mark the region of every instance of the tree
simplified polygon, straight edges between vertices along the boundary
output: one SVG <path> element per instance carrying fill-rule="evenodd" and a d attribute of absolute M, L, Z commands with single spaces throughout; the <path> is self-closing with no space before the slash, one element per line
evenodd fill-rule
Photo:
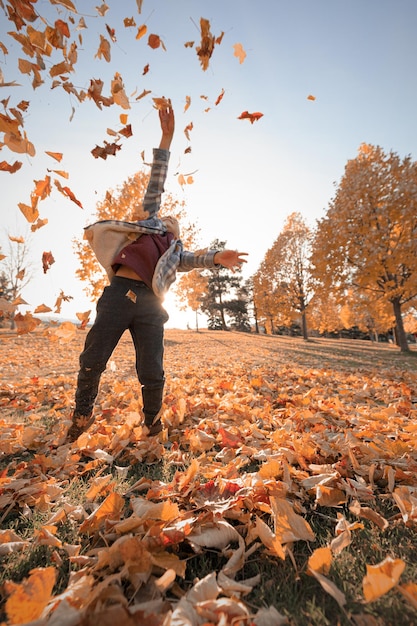
<path fill-rule="evenodd" d="M 368 334 L 378 342 L 379 334 L 386 333 L 392 329 L 394 322 L 392 312 L 392 308 L 387 301 L 380 298 L 375 300 L 370 292 L 359 291 L 352 288 L 347 292 L 340 309 L 340 319 L 344 328 L 349 329 L 356 328 L 360 331 L 370 333 Z"/>
<path fill-rule="evenodd" d="M 312 233 L 300 213 L 294 212 L 287 218 L 282 231 L 266 254 L 261 269 L 261 275 L 257 279 L 257 285 L 265 294 L 263 298 L 260 292 L 257 293 L 257 302 L 263 301 L 261 309 L 269 308 L 268 314 L 272 320 L 272 313 L 280 312 L 282 317 L 291 322 L 299 315 L 301 319 L 303 338 L 308 339 L 306 312 L 312 289 L 309 261 Z"/>
<path fill-rule="evenodd" d="M 130 177 L 120 186 L 114 190 L 108 190 L 103 200 L 97 203 L 96 217 L 97 221 L 110 219 L 121 220 L 134 220 L 139 206 L 141 205 L 148 182 L 150 176 L 144 171 L 140 171 Z M 86 241 L 75 239 L 74 244 L 74 249 L 81 265 L 75 274 L 85 283 L 84 290 L 93 300 L 98 298 L 108 281 L 106 274 L 98 262 L 92 249 Z M 160 216 L 171 215 L 175 217 L 180 224 L 181 231 L 180 236 L 185 248 L 190 248 L 194 247 L 198 231 L 195 226 L 186 222 L 185 204 L 175 199 L 169 194 L 165 193 L 159 214 Z"/>
<path fill-rule="evenodd" d="M 208 276 L 201 270 L 194 269 L 194 270 L 185 273 L 180 279 L 180 284 L 181 286 L 177 293 L 178 299 L 180 303 L 180 308 L 185 309 L 187 305 L 195 312 L 196 326 L 196 330 L 198 333 L 198 311 L 200 310 L 204 296 L 207 291 Z"/>
<path fill-rule="evenodd" d="M 241 270 L 236 270 L 234 273 L 222 266 L 207 271 L 208 278 L 207 285 L 207 293 L 202 297 L 201 307 L 202 311 L 208 315 L 208 328 L 212 330 L 228 330 L 227 319 L 227 313 L 232 313 L 238 319 L 244 308 L 237 312 L 236 298 L 230 298 L 230 295 L 237 292 L 241 288 L 242 278 L 240 274 Z M 221 250 L 225 249 L 226 242 L 222 242 L 217 239 L 211 243 L 210 248 Z"/>
<path fill-rule="evenodd" d="M 361 291 L 371 292 L 374 298 L 379 297 L 391 304 L 395 320 L 396 340 L 402 352 L 409 350 L 402 317 L 403 308 L 417 296 L 417 248 L 415 244 L 417 233 L 417 164 L 408 156 L 402 159 L 393 151 L 386 155 L 380 147 L 362 144 L 357 157 L 348 162 L 335 196 L 330 203 L 325 217 L 319 221 L 314 243 L 314 272 L 317 279 L 330 288 L 342 291 L 352 286 Z"/>
<path fill-rule="evenodd" d="M 33 278 L 33 270 L 31 262 L 29 261 L 30 251 L 30 243 L 25 237 L 15 237 L 7 233 L 8 241 L 8 254 L 4 256 L 1 262 L 0 297 L 11 303 L 14 308 L 8 312 L 11 328 L 14 328 L 14 313 L 24 287 L 28 285 Z"/>

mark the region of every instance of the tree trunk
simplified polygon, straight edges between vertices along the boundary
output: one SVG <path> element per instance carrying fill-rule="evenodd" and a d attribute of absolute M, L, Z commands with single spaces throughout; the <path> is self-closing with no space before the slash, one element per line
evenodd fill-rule
<path fill-rule="evenodd" d="M 304 340 L 308 340 L 308 332 L 307 325 L 306 312 L 304 309 L 301 314 L 302 328 L 302 332 L 303 338 Z"/>
<path fill-rule="evenodd" d="M 410 351 L 404 327 L 403 320 L 401 312 L 401 304 L 399 299 L 395 299 L 397 300 L 392 301 L 395 318 L 396 323 L 395 330 L 396 343 L 400 348 L 401 352 L 408 352 Z"/>

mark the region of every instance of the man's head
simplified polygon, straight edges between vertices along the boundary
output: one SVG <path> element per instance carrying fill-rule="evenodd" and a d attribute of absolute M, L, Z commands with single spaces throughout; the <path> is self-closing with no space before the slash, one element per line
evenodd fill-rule
<path fill-rule="evenodd" d="M 180 238 L 179 237 L 180 230 L 179 228 L 179 224 L 176 218 L 172 216 L 165 216 L 161 218 L 161 219 L 167 231 L 173 234 L 176 239 Z"/>

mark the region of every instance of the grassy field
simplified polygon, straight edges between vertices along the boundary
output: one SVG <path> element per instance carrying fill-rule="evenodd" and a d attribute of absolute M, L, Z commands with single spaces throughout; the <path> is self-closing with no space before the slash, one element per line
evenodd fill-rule
<path fill-rule="evenodd" d="M 217 624 L 238 626 L 288 624 L 292 626 L 329 625 L 386 626 L 417 624 L 417 351 L 402 355 L 395 346 L 361 341 L 288 338 L 222 332 L 166 330 L 166 394 L 162 418 L 166 427 L 160 439 L 147 439 L 142 432 L 138 386 L 135 376 L 133 348 L 127 335 L 118 346 L 104 374 L 96 406 L 96 423 L 71 447 L 65 443 L 84 330 L 58 339 L 41 331 L 20 337 L 8 332 L 1 334 L 0 547 L 2 593 L 0 623 L 61 624 L 70 613 L 72 625 L 100 623 L 171 625 Z"/>

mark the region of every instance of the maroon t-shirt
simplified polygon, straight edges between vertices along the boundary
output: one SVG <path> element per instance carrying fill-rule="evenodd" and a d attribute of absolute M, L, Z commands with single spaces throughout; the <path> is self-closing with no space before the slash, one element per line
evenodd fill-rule
<path fill-rule="evenodd" d="M 168 249 L 171 243 L 174 239 L 174 235 L 168 232 L 162 235 L 156 234 L 142 234 L 138 239 L 124 247 L 117 255 L 113 261 L 112 268 L 115 274 L 121 265 L 127 266 L 133 270 L 145 283 L 150 288 L 152 288 L 152 280 L 155 268 L 159 259 Z"/>

